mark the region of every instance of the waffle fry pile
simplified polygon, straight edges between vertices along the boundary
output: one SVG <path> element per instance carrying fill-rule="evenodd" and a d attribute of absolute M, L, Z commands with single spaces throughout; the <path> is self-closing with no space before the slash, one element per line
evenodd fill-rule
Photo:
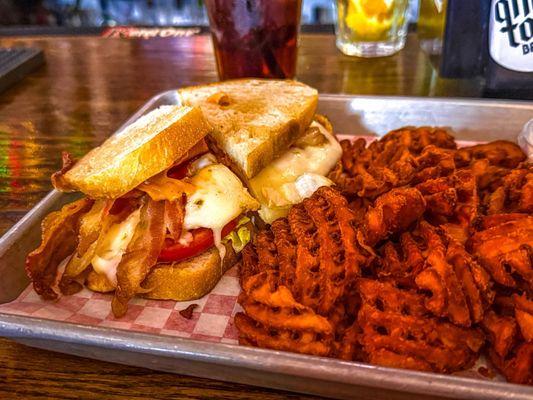
<path fill-rule="evenodd" d="M 511 382 L 533 385 L 533 168 L 520 148 L 513 143 L 502 141 L 458 149 L 453 137 L 444 130 L 431 128 L 404 128 L 390 133 L 368 146 L 363 139 L 341 142 L 344 152 L 341 160 L 330 175 L 336 186 L 320 188 L 314 195 L 291 209 L 288 216 L 261 230 L 244 251 L 240 271 L 241 294 L 238 300 L 244 311 L 234 317 L 241 344 L 365 362 L 390 367 L 449 373 L 471 368 L 482 352 L 487 354 L 493 365 Z"/>

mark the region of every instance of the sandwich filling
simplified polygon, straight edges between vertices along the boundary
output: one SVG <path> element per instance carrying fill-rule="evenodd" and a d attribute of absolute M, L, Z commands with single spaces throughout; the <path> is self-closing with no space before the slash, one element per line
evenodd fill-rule
<path fill-rule="evenodd" d="M 245 210 L 254 209 L 255 202 L 244 187 L 241 181 L 224 165 L 213 163 L 206 165 L 209 160 L 208 156 L 206 160 L 200 160 L 200 165 L 205 165 L 192 176 L 190 181 L 196 188 L 193 194 L 187 198 L 185 209 L 185 216 L 183 226 L 184 230 L 189 231 L 200 228 L 207 228 L 212 230 L 214 243 L 220 254 L 221 259 L 224 258 L 226 249 L 222 241 L 222 231 L 230 222 L 235 220 Z"/>
<path fill-rule="evenodd" d="M 116 273 L 118 264 L 120 263 L 121 259 L 133 237 L 136 228 L 140 220 L 140 208 L 133 212 L 123 221 L 112 225 L 97 245 L 94 256 L 90 262 L 95 272 L 105 275 L 109 282 L 115 287 L 117 283 Z"/>
<path fill-rule="evenodd" d="M 300 202 L 305 198 L 310 197 L 320 186 L 329 186 L 334 183 L 325 177 L 339 160 L 342 154 L 342 148 L 334 136 L 318 122 L 313 121 L 306 134 L 293 144 L 286 152 L 263 169 L 260 173 L 250 180 L 250 187 L 254 195 L 261 204 L 259 215 L 265 222 L 270 223 L 276 219 L 286 216 L 291 206 Z"/>
<path fill-rule="evenodd" d="M 259 203 L 251 196 L 238 178 L 225 165 L 218 163 L 212 154 L 203 152 L 154 176 L 120 198 L 114 199 L 99 199 L 83 198 L 50 215 L 43 225 L 43 240 L 40 247 L 28 256 L 26 266 L 36 289 L 43 297 L 54 299 L 61 294 L 70 294 L 80 290 L 89 278 L 98 276 L 99 291 L 115 291 L 112 306 L 114 314 L 118 316 L 125 314 L 128 300 L 136 294 L 150 291 L 141 285 L 153 268 L 162 263 L 177 263 L 201 254 L 214 246 L 218 249 L 221 266 L 225 257 L 226 247 L 232 245 L 235 252 L 241 251 L 251 238 L 250 222 L 245 213 L 259 209 Z"/>
<path fill-rule="evenodd" d="M 196 256 L 214 245 L 218 250 L 221 261 L 225 258 L 227 242 L 233 245 L 235 251 L 240 252 L 251 236 L 243 221 L 247 218 L 239 218 L 243 213 L 257 208 L 257 203 L 250 195 L 242 183 L 226 166 L 219 164 L 213 154 L 207 153 L 183 165 L 179 165 L 164 173 L 165 177 L 172 174 L 175 178 L 164 178 L 174 181 L 179 180 L 193 188 L 185 197 L 183 208 L 182 229 L 178 239 L 172 238 L 168 229 L 166 236 L 165 243 L 158 258 L 158 262 L 176 262 Z M 105 275 L 111 284 L 116 287 L 117 281 L 116 274 L 117 268 L 133 237 L 134 232 L 140 219 L 140 209 L 137 209 L 122 221 L 112 225 L 98 245 L 91 263 L 95 272 Z M 162 199 L 165 188 L 158 188 L 156 182 L 165 182 L 160 176 L 150 179 L 150 189 L 147 193 L 158 200 L 166 200 L 175 201 L 175 193 L 167 194 L 170 199 Z"/>

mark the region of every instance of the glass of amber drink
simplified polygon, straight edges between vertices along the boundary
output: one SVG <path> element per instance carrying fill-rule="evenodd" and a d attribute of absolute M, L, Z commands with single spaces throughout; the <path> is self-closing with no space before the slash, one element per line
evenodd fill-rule
<path fill-rule="evenodd" d="M 209 19 L 218 72 L 220 80 L 248 77 L 271 78 L 291 78 L 295 77 L 297 50 L 297 39 L 299 30 L 301 10 L 301 0 L 205 0 Z"/>
<path fill-rule="evenodd" d="M 420 4 L 418 24 L 417 25 L 417 32 L 421 47 L 425 51 L 429 54 L 433 55 L 441 53 L 446 18 L 447 0 L 421 0 Z"/>
<path fill-rule="evenodd" d="M 363 57 L 377 57 L 393 55 L 404 47 L 407 33 L 407 15 L 409 0 L 337 0 L 336 5 L 337 16 L 336 21 L 336 45 L 344 54 Z"/>

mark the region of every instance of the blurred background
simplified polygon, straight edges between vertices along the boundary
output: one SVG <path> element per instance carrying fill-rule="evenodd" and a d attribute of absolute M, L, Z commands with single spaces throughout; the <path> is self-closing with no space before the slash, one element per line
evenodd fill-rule
<path fill-rule="evenodd" d="M 0 0 L 0 25 L 12 28 L 16 26 L 38 26 L 44 29 L 57 27 L 76 28 L 89 28 L 122 25 L 145 26 L 207 26 L 208 20 L 202 0 Z M 321 26 L 333 29 L 334 16 L 333 5 L 334 0 L 303 0 L 302 13 L 302 25 L 308 25 Z M 410 21 L 415 23 L 418 13 L 418 6 L 419 0 L 410 0 Z"/>

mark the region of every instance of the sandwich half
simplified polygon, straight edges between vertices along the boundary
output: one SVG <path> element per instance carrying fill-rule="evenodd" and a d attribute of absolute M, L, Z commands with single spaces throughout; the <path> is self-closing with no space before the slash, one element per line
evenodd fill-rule
<path fill-rule="evenodd" d="M 286 216 L 291 206 L 310 196 L 319 187 L 333 184 L 326 176 L 342 156 L 342 150 L 327 119 L 316 114 L 318 95 L 316 90 L 300 82 L 289 80 L 240 79 L 201 86 L 184 88 L 177 91 L 183 105 L 200 107 L 212 127 L 207 139 L 210 149 L 243 180 L 261 205 L 259 215 L 264 222 L 269 223 L 278 218 Z"/>
<path fill-rule="evenodd" d="M 157 299 L 190 300 L 201 297 L 211 290 L 226 270 L 234 264 L 238 253 L 250 239 L 252 228 L 247 213 L 258 209 L 259 204 L 249 193 L 237 176 L 209 152 L 204 139 L 212 129 L 198 107 L 163 106 L 149 113 L 90 152 L 76 163 L 64 155 L 64 168 L 52 176 L 52 181 L 57 190 L 82 192 L 84 197 L 47 216 L 43 223 L 41 245 L 26 257 L 26 269 L 37 293 L 49 300 L 78 291 L 85 286 L 94 291 L 113 292 L 112 310 L 116 316 L 124 316 L 129 300 L 136 295 Z"/>

